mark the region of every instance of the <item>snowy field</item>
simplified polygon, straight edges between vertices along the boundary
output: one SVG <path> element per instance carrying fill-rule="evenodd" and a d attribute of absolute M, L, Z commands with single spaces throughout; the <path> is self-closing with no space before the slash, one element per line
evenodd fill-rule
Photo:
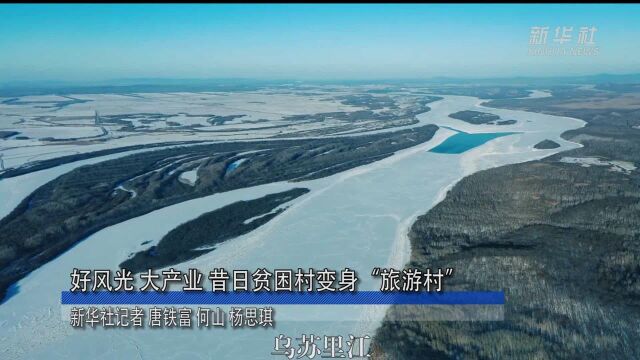
<path fill-rule="evenodd" d="M 562 157 L 559 162 L 574 164 L 578 164 L 584 167 L 597 166 L 605 166 L 609 167 L 609 170 L 618 172 L 629 173 L 637 169 L 636 168 L 635 165 L 631 162 L 619 160 L 605 160 L 595 157 L 584 157 L 580 158 L 572 157 Z"/>
<path fill-rule="evenodd" d="M 63 96 L 49 95 L 0 98 L 0 131 L 10 135 L 0 138 L 0 151 L 6 169 L 26 166 L 34 162 L 64 156 L 136 145 L 183 141 L 228 141 L 348 135 L 360 132 L 375 132 L 385 127 L 398 129 L 408 126 L 413 120 L 413 115 L 403 116 L 404 112 L 410 111 L 424 95 L 403 91 L 391 95 L 371 94 L 366 92 L 377 88 L 371 85 L 362 87 L 314 88 L 302 90 L 266 90 L 245 92 L 153 93 L 125 94 L 87 94 Z M 351 96 L 369 96 L 373 98 L 392 98 L 394 106 L 371 107 L 353 105 L 345 98 Z M 394 120 L 369 118 L 365 115 L 355 120 L 331 115 L 342 113 L 353 113 L 366 110 L 375 115 L 397 116 Z"/>
<path fill-rule="evenodd" d="M 365 108 L 346 104 L 338 98 L 354 94 L 354 90 L 349 88 L 325 90 L 320 88 L 313 91 L 269 90 L 246 92 L 153 93 L 125 94 L 87 94 L 63 96 L 48 95 L 13 98 L 0 98 L 0 130 L 19 133 L 0 140 L 0 151 L 4 156 L 5 167 L 17 167 L 33 161 L 60 156 L 139 144 L 146 144 L 176 141 L 224 141 L 250 139 L 261 139 L 318 129 L 345 126 L 344 121 L 328 119 L 322 122 L 290 117 L 295 116 L 340 112 L 354 112 Z M 415 97 L 397 99 L 400 106 L 409 106 Z M 375 112 L 389 111 L 383 108 Z"/>
<path fill-rule="evenodd" d="M 369 275 L 373 267 L 402 267 L 409 258 L 411 247 L 406 233 L 417 216 L 426 212 L 446 195 L 446 191 L 463 177 L 483 169 L 540 158 L 579 146 L 559 138 L 562 132 L 584 126 L 580 120 L 543 114 L 481 107 L 478 98 L 445 95 L 443 100 L 430 104 L 432 111 L 418 115 L 418 126 L 431 123 L 471 133 L 508 131 L 514 134 L 496 139 L 461 154 L 439 154 L 428 151 L 456 132 L 442 127 L 429 142 L 406 149 L 380 161 L 317 180 L 293 183 L 281 182 L 216 194 L 170 206 L 101 230 L 17 283 L 17 293 L 0 306 L 0 358 L 16 359 L 115 358 L 158 359 L 270 359 L 274 338 L 279 334 L 297 335 L 303 334 L 372 335 L 384 315 L 385 307 L 315 306 L 311 307 L 279 306 L 275 308 L 276 329 L 204 330 L 76 330 L 71 328 L 60 305 L 60 292 L 69 289 L 69 275 L 73 268 L 114 269 L 131 253 L 143 249 L 142 242 L 157 243 L 163 235 L 178 225 L 224 205 L 298 187 L 310 188 L 311 192 L 292 201 L 288 209 L 265 225 L 247 234 L 220 244 L 213 252 L 174 267 L 182 270 L 195 266 L 205 271 L 219 267 L 230 269 L 327 268 L 338 270 L 348 267 L 358 271 L 361 281 L 360 290 L 374 290 L 377 284 Z M 0 182 L 0 194 L 10 193 L 13 186 L 20 186 L 20 192 L 15 198 L 24 197 L 38 185 L 79 165 L 74 163 Z M 511 126 L 473 125 L 447 116 L 462 109 L 488 112 L 518 121 Z M 287 104 L 283 97 L 280 110 L 295 112 L 296 107 L 315 106 L 314 111 L 326 111 L 322 106 L 336 108 L 340 105 L 310 99 L 308 104 Z M 557 142 L 561 148 L 538 151 L 532 147 L 545 138 Z M 241 102 L 224 101 L 224 97 L 214 93 L 210 99 L 233 107 L 249 109 Z M 185 96 L 196 105 L 201 101 L 193 94 L 153 95 L 159 98 Z M 307 321 L 277 321 L 304 314 Z M 184 181 L 195 181 L 194 174 L 184 173 Z M 71 111 L 73 106 L 87 106 L 89 102 L 69 106 L 59 111 Z M 124 111 L 144 112 L 130 104 Z M 112 104 L 98 110 L 102 112 L 115 110 Z M 6 215 L 12 206 L 5 206 L 0 216 Z M 116 101 L 126 101 L 111 95 L 103 95 Z M 257 102 L 265 95 L 250 95 Z M 264 111 L 256 102 L 254 111 Z M 268 110 L 276 114 L 276 105 Z M 94 109 L 87 107 L 90 116 Z"/>

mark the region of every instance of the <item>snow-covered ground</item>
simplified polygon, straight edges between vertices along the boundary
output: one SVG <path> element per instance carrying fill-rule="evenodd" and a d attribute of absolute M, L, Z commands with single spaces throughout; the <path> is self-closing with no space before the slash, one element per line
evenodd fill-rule
<path fill-rule="evenodd" d="M 69 105 L 53 111 L 48 107 L 43 107 L 43 101 L 64 101 L 69 99 L 47 96 L 30 96 L 20 98 L 20 105 L 1 102 L 8 99 L 0 99 L 0 113 L 19 114 L 23 116 L 76 116 L 81 115 L 93 117 L 96 110 L 102 115 L 136 114 L 153 113 L 168 113 L 211 114 L 214 110 L 218 116 L 233 115 L 245 113 L 250 120 L 265 119 L 278 119 L 285 115 L 352 110 L 358 108 L 341 104 L 336 101 L 326 101 L 333 96 L 323 95 L 311 96 L 307 95 L 303 96 L 297 95 L 290 92 L 262 91 L 252 91 L 250 92 L 196 92 L 117 94 L 90 94 L 70 95 L 70 97 L 87 101 Z"/>
<path fill-rule="evenodd" d="M 351 112 L 366 109 L 360 106 L 346 105 L 339 98 L 345 95 L 360 94 L 368 88 L 324 89 L 320 87 L 311 92 L 300 90 L 267 90 L 240 92 L 156 93 L 120 94 L 84 94 L 65 97 L 47 95 L 12 98 L 0 98 L 0 131 L 13 131 L 19 134 L 0 140 L 0 153 L 4 156 L 5 167 L 19 167 L 33 161 L 53 158 L 74 153 L 83 153 L 132 145 L 180 141 L 229 141 L 259 139 L 266 139 L 279 136 L 301 137 L 297 133 L 334 127 L 337 134 L 341 126 L 352 125 L 347 121 L 331 118 L 319 121 L 289 117 L 296 115 L 310 115 L 335 112 Z M 400 107 L 410 107 L 422 95 L 404 95 L 396 99 Z M 356 125 L 364 130 L 381 126 L 384 122 L 364 119 Z M 386 108 L 375 111 L 390 111 Z"/>
<path fill-rule="evenodd" d="M 100 127 L 88 126 L 40 126 L 38 127 L 25 127 L 13 130 L 18 131 L 20 135 L 38 139 L 45 138 L 51 138 L 59 140 L 64 139 L 78 139 L 101 136 L 104 133 Z"/>
<path fill-rule="evenodd" d="M 169 359 L 270 359 L 274 338 L 279 334 L 372 335 L 384 314 L 385 306 L 275 306 L 276 329 L 204 330 L 75 330 L 70 327 L 60 305 L 60 292 L 70 288 L 69 275 L 73 268 L 114 269 L 131 253 L 155 243 L 175 226 L 232 202 L 250 199 L 296 187 L 308 187 L 311 192 L 293 201 L 288 209 L 265 225 L 245 235 L 221 244 L 212 252 L 175 267 L 183 270 L 194 266 L 206 271 L 219 267 L 231 269 L 327 268 L 338 270 L 348 267 L 357 271 L 361 280 L 359 290 L 374 290 L 379 283 L 369 276 L 373 267 L 402 267 L 409 258 L 411 247 L 406 233 L 417 216 L 424 213 L 445 196 L 446 190 L 463 177 L 482 169 L 539 158 L 578 146 L 559 137 L 562 132 L 583 126 L 580 120 L 543 114 L 480 107 L 478 98 L 445 95 L 443 100 L 433 103 L 432 111 L 419 115 L 420 124 L 433 123 L 469 132 L 518 132 L 494 140 L 461 154 L 440 154 L 427 151 L 456 132 L 442 127 L 429 142 L 401 151 L 386 159 L 318 180 L 292 183 L 282 182 L 222 193 L 173 205 L 101 230 L 17 283 L 19 291 L 0 306 L 0 357 L 16 359 L 112 358 Z M 449 118 L 449 114 L 463 110 L 490 112 L 518 122 L 514 126 L 475 125 Z M 548 150 L 534 150 L 533 145 L 545 139 L 556 141 L 562 147 Z M 277 321 L 305 314 L 305 321 Z"/>
<path fill-rule="evenodd" d="M 198 168 L 195 169 L 183 172 L 180 174 L 179 179 L 182 182 L 192 186 L 197 182 L 198 176 L 197 174 Z"/>
<path fill-rule="evenodd" d="M 37 188 L 58 177 L 80 166 L 94 164 L 108 160 L 115 159 L 129 155 L 180 146 L 191 146 L 189 145 L 171 145 L 167 146 L 162 146 L 151 149 L 142 149 L 126 151 L 114 154 L 106 155 L 73 162 L 15 177 L 0 180 L 0 197 L 2 200 L 0 203 L 0 218 L 5 217 L 24 199 Z M 192 145 L 198 145 L 198 143 Z"/>
<path fill-rule="evenodd" d="M 123 192 L 128 192 L 130 194 L 131 198 L 135 198 L 137 196 L 137 192 L 134 190 L 128 189 L 121 185 L 117 187 L 116 190 L 125 191 Z"/>
<path fill-rule="evenodd" d="M 563 157 L 559 160 L 565 163 L 578 164 L 584 167 L 597 166 L 608 166 L 611 172 L 612 171 L 627 173 L 636 170 L 636 166 L 632 163 L 627 161 L 617 160 L 609 160 L 603 159 L 596 157 Z"/>
<path fill-rule="evenodd" d="M 551 92 L 547 90 L 539 90 L 535 89 L 533 90 L 529 90 L 532 92 L 529 94 L 530 95 L 521 99 L 527 99 L 544 98 L 552 96 Z"/>

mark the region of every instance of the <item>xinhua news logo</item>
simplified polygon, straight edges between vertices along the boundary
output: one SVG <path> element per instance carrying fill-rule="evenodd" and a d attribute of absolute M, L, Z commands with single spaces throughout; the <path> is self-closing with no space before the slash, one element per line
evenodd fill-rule
<path fill-rule="evenodd" d="M 597 56 L 600 50 L 595 41 L 595 36 L 598 28 L 594 26 L 581 26 L 574 31 L 574 26 L 558 26 L 553 30 L 548 26 L 532 26 L 530 30 L 528 54 L 531 56 Z M 552 36 L 548 36 L 551 30 Z"/>

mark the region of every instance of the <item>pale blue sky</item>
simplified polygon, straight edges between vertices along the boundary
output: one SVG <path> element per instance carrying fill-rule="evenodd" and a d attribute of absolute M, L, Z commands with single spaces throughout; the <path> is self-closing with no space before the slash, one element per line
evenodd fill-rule
<path fill-rule="evenodd" d="M 518 76 L 545 76 L 640 72 L 640 5 L 293 5 L 69 5 L 0 5 L 0 82 L 19 80 L 64 80 L 77 81 L 140 77 L 195 78 L 243 77 L 248 78 L 349 79 L 374 78 L 416 78 L 440 76 L 473 77 Z M 575 57 L 567 56 L 536 57 L 527 54 L 531 26 L 550 26 L 549 42 L 556 26 L 574 26 L 574 42 L 580 26 L 597 26 L 595 40 L 600 49 L 598 56 Z"/>

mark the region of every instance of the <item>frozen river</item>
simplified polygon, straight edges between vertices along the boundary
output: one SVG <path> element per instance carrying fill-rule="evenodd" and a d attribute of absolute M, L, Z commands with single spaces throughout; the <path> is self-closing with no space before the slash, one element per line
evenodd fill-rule
<path fill-rule="evenodd" d="M 174 268 L 198 267 L 204 272 L 219 267 L 254 270 L 260 267 L 269 269 L 326 268 L 338 270 L 348 267 L 357 271 L 361 280 L 359 290 L 375 290 L 377 283 L 369 275 L 373 267 L 402 267 L 410 256 L 410 246 L 407 231 L 417 216 L 426 212 L 445 196 L 447 190 L 461 178 L 479 170 L 535 159 L 578 146 L 560 138 L 561 132 L 583 126 L 580 120 L 542 114 L 480 107 L 478 98 L 447 96 L 431 105 L 432 110 L 419 116 L 420 124 L 432 123 L 470 133 L 514 132 L 489 141 L 470 150 L 455 154 L 428 152 L 457 132 L 442 127 L 429 142 L 398 152 L 392 157 L 325 178 L 307 182 L 270 184 L 213 195 L 170 206 L 99 231 L 19 282 L 17 293 L 0 306 L 0 358 L 56 359 L 69 358 L 124 359 L 271 359 L 274 339 L 279 333 L 298 338 L 301 334 L 332 335 L 372 335 L 384 314 L 385 307 L 311 306 L 275 306 L 276 329 L 144 330 L 76 330 L 71 328 L 61 311 L 60 292 L 70 288 L 69 275 L 73 268 L 101 269 L 117 267 L 131 252 L 140 250 L 142 241 L 157 241 L 172 228 L 201 214 L 239 200 L 250 199 L 296 187 L 308 187 L 311 192 L 295 200 L 290 208 L 267 224 L 248 234 L 226 242 L 210 253 Z M 473 125 L 449 118 L 448 114 L 463 110 L 490 112 L 517 121 L 514 125 Z M 550 150 L 534 150 L 533 145 L 545 139 L 556 141 L 562 147 Z M 283 320 L 297 317 L 298 321 Z"/>

